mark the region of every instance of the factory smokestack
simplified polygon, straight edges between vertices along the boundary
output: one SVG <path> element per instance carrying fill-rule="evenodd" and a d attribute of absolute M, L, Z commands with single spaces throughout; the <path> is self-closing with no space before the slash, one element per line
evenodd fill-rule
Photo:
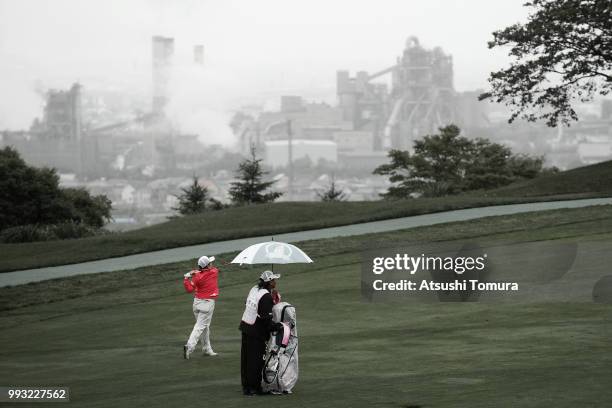
<path fill-rule="evenodd" d="M 165 108 L 169 100 L 169 84 L 172 62 L 172 57 L 174 53 L 174 39 L 155 35 L 152 39 L 152 70 L 153 90 L 152 109 L 154 114 L 163 114 Z"/>
<path fill-rule="evenodd" d="M 193 50 L 193 54 L 194 62 L 195 63 L 199 65 L 203 65 L 204 63 L 204 46 L 202 45 L 195 45 Z"/>

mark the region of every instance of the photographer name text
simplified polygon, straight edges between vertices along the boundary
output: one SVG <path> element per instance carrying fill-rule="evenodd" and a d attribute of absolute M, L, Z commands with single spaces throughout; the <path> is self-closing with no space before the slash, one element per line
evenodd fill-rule
<path fill-rule="evenodd" d="M 376 257 L 372 259 L 372 273 L 382 278 L 384 273 L 389 271 L 406 273 L 412 276 L 419 272 L 429 273 L 431 271 L 448 273 L 449 278 L 454 275 L 456 280 L 445 279 L 439 280 L 423 279 L 419 280 L 403 279 L 392 281 L 387 281 L 383 279 L 377 279 L 372 282 L 373 290 L 378 291 L 519 291 L 519 286 L 517 282 L 491 282 L 478 279 L 460 279 L 465 272 L 481 273 L 486 270 L 487 254 L 473 257 L 469 256 L 430 256 L 423 254 L 416 256 L 411 256 L 407 254 L 397 254 L 391 257 Z"/>
<path fill-rule="evenodd" d="M 475 279 L 465 280 L 456 280 L 452 282 L 437 282 L 429 280 L 414 281 L 410 280 L 402 280 L 394 282 L 386 282 L 380 279 L 373 282 L 373 288 L 377 291 L 465 291 L 469 290 L 476 291 L 519 291 L 518 283 L 514 282 L 481 282 Z"/>

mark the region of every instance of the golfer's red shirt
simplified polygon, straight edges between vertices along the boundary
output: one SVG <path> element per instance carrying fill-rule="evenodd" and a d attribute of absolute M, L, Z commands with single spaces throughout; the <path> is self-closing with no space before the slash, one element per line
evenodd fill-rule
<path fill-rule="evenodd" d="M 219 293 L 218 286 L 218 269 L 214 267 L 210 267 L 202 270 L 193 270 L 191 280 L 187 278 L 184 279 L 184 286 L 187 292 L 192 293 L 195 289 L 195 297 L 201 299 L 212 299 L 217 298 Z"/>

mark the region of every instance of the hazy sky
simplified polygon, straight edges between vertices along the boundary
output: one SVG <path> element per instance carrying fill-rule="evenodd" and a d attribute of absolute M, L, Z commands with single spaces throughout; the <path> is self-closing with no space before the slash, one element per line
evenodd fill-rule
<path fill-rule="evenodd" d="M 176 72 L 174 86 L 178 111 L 199 104 L 209 110 L 226 111 L 242 100 L 259 100 L 263 97 L 312 89 L 311 95 L 333 95 L 336 69 L 376 71 L 390 66 L 401 52 L 407 37 L 415 34 L 426 48 L 440 46 L 454 57 L 455 85 L 459 91 L 485 87 L 487 74 L 508 62 L 505 52 L 488 50 L 486 44 L 494 30 L 525 20 L 528 10 L 521 6 L 525 0 L 306 0 L 220 0 L 212 1 L 172 0 L 0 0 L 0 128 L 27 128 L 34 116 L 40 115 L 41 100 L 34 91 L 37 83 L 47 87 L 67 87 L 77 80 L 87 88 L 111 87 L 145 94 L 150 91 L 151 71 L 151 35 L 174 36 Z M 190 64 L 193 44 L 205 45 L 205 67 L 198 69 Z"/>

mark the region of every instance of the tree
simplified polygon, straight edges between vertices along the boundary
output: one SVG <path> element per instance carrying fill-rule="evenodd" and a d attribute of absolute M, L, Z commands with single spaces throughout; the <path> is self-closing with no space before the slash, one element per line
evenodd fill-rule
<path fill-rule="evenodd" d="M 208 189 L 200 185 L 198 181 L 198 177 L 194 175 L 193 178 L 193 182 L 189 187 L 181 189 L 183 193 L 176 197 L 179 199 L 179 206 L 172 208 L 177 211 L 182 215 L 190 215 L 204 212 L 207 208 L 206 203 L 213 199 L 209 198 Z M 213 205 L 218 201 L 214 199 Z"/>
<path fill-rule="evenodd" d="M 96 228 L 100 228 L 111 219 L 112 202 L 104 195 L 92 196 L 84 189 L 63 189 L 59 187 L 59 178 L 55 170 L 50 168 L 38 168 L 27 165 L 16 150 L 10 147 L 0 148 L 0 230 L 12 227 L 26 225 L 46 225 L 70 222 L 87 225 Z"/>
<path fill-rule="evenodd" d="M 283 194 L 279 192 L 264 192 L 276 182 L 274 181 L 263 182 L 262 178 L 268 172 L 264 172 L 261 165 L 262 159 L 257 158 L 255 148 L 251 147 L 251 157 L 240 163 L 237 174 L 238 181 L 230 183 L 229 194 L 233 203 L 238 205 L 266 203 L 274 201 Z"/>
<path fill-rule="evenodd" d="M 87 190 L 83 188 L 65 188 L 61 190 L 67 206 L 70 206 L 71 217 L 72 221 L 85 224 L 97 229 L 102 228 L 106 223 L 112 219 L 111 211 L 113 202 L 104 195 L 91 196 Z"/>
<path fill-rule="evenodd" d="M 389 180 L 397 185 L 390 187 L 387 193 L 382 197 L 391 198 L 407 197 L 414 193 L 430 196 L 438 196 L 450 194 L 455 194 L 461 190 L 461 183 L 466 160 L 470 152 L 472 146 L 469 140 L 459 136 L 460 131 L 457 126 L 451 125 L 440 129 L 440 135 L 425 136 L 422 140 L 414 141 L 414 154 L 410 156 L 409 151 L 391 150 L 388 155 L 391 159 L 391 163 L 381 165 L 374 170 L 374 174 L 383 175 L 390 175 Z"/>
<path fill-rule="evenodd" d="M 607 95 L 612 89 L 612 26 L 610 18 L 612 14 L 612 3 L 608 0 L 532 0 L 524 5 L 534 9 L 527 23 L 513 25 L 493 33 L 494 39 L 488 43 L 489 48 L 511 46 L 509 55 L 516 60 L 507 68 L 490 74 L 491 90 L 480 95 L 478 100 L 489 99 L 512 107 L 509 123 L 520 117 L 529 121 L 546 120 L 547 125 L 553 127 L 560 123 L 568 125 L 579 118 L 571 105 L 574 100 L 585 102 L 592 100 L 596 94 Z"/>
<path fill-rule="evenodd" d="M 391 150 L 388 155 L 391 161 L 376 168 L 374 174 L 389 176 L 390 182 L 394 183 L 382 197 L 387 198 L 406 198 L 412 195 L 437 196 L 457 194 L 464 191 L 495 188 L 508 184 L 517 180 L 536 177 L 543 172 L 543 159 L 539 157 L 533 158 L 523 155 L 513 155 L 508 147 L 481 138 L 473 140 L 460 136 L 460 129 L 456 126 L 450 125 L 440 129 L 440 134 L 427 136 L 414 142 L 414 151 L 412 155 L 407 151 Z"/>
<path fill-rule="evenodd" d="M 346 195 L 342 189 L 337 188 L 334 177 L 332 177 L 330 184 L 327 190 L 321 191 L 317 191 L 317 195 L 321 201 L 327 202 L 334 201 L 346 201 Z"/>

